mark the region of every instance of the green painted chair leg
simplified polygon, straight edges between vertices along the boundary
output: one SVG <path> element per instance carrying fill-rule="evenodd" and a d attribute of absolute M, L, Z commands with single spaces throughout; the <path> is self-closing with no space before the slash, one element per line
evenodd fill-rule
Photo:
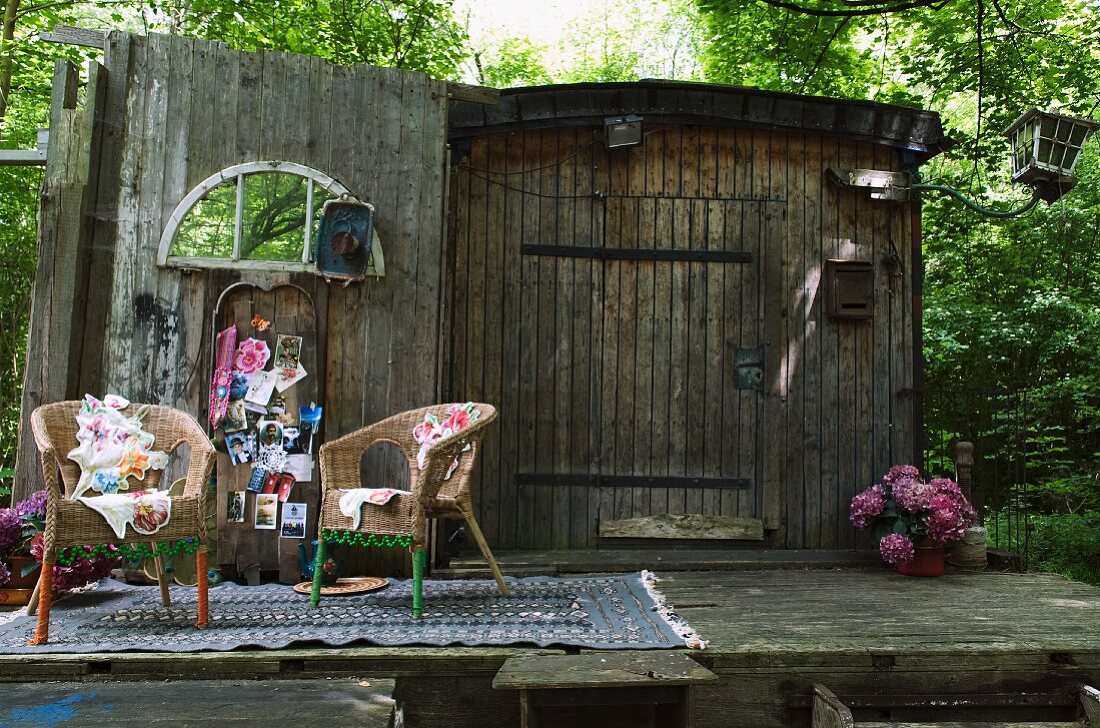
<path fill-rule="evenodd" d="M 326 545 L 323 537 L 318 539 L 316 549 L 313 568 L 313 576 L 310 600 L 310 605 L 315 608 L 319 606 L 323 574 L 323 566 L 326 556 Z"/>
<path fill-rule="evenodd" d="M 413 603 L 412 614 L 413 618 L 418 618 L 422 617 L 423 611 L 423 577 L 426 561 L 426 551 L 422 549 L 413 551 Z"/>

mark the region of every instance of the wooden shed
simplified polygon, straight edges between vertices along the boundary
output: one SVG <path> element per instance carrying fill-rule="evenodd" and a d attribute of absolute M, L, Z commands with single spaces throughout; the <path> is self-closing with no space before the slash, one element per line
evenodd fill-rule
<path fill-rule="evenodd" d="M 826 180 L 829 167 L 907 171 L 937 153 L 944 137 L 936 114 L 906 108 L 703 84 L 645 81 L 637 83 L 554 86 L 504 91 L 498 106 L 452 103 L 450 113 L 451 168 L 443 378 L 445 391 L 499 403 L 504 424 L 481 469 L 480 522 L 492 542 L 504 548 L 583 548 L 618 539 L 733 539 L 786 548 L 844 548 L 856 544 L 846 513 L 850 498 L 895 463 L 921 461 L 920 205 L 873 201 L 866 191 L 840 189 Z M 613 147 L 617 135 L 633 124 L 637 144 Z"/>
<path fill-rule="evenodd" d="M 248 336 L 253 315 L 302 337 L 306 378 L 286 404 L 323 404 L 325 441 L 398 411 L 438 401 L 481 400 L 497 405 L 502 420 L 482 452 L 474 503 L 492 548 L 588 548 L 614 540 L 639 545 L 673 538 L 794 548 L 837 548 L 856 544 L 847 520 L 847 501 L 893 463 L 920 459 L 920 203 L 887 203 L 827 183 L 828 167 L 908 170 L 936 153 L 943 138 L 937 115 L 898 107 L 685 83 L 599 84 L 508 90 L 493 105 L 474 100 L 467 89 L 413 73 L 270 52 L 246 53 L 188 38 L 81 32 L 58 39 L 103 48 L 80 96 L 76 69 L 59 61 L 55 83 L 23 417 L 40 403 L 108 392 L 182 408 L 206 421 L 216 332 L 233 323 Z M 246 183 L 263 166 L 305 179 L 305 236 L 300 259 L 244 264 Z M 312 210 L 343 189 L 374 206 L 378 247 L 366 280 L 343 285 L 318 276 L 309 259 Z M 218 456 L 219 559 L 232 572 L 255 566 L 296 580 L 294 544 L 226 521 L 226 491 L 243 489 L 248 473 Z M 218 240 L 176 248 L 173 235 L 193 206 L 218 202 L 217 188 L 236 201 L 238 221 Z M 384 453 L 363 463 L 367 482 L 400 484 L 401 457 Z M 17 486 L 24 493 L 37 481 L 33 442 L 22 438 Z M 608 124 L 640 125 L 640 144 L 609 149 Z M 370 568 L 400 573 L 405 559 L 396 553 Z M 316 470 L 299 495 L 312 503 L 318 488 Z"/>

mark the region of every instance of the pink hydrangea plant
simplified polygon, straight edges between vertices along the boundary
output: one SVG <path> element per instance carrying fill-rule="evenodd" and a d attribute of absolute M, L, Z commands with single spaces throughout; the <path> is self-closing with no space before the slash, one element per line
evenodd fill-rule
<path fill-rule="evenodd" d="M 880 482 L 876 483 L 852 498 L 849 520 L 858 529 L 872 528 L 884 560 L 892 564 L 907 563 L 914 559 L 915 545 L 927 539 L 940 544 L 961 539 L 966 528 L 977 520 L 977 513 L 955 482 L 947 478 L 939 478 L 926 482 L 915 467 L 908 465 L 894 465 Z"/>

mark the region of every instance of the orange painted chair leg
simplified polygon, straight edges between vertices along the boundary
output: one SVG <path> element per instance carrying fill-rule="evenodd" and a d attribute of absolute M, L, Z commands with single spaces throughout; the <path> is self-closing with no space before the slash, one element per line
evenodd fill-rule
<path fill-rule="evenodd" d="M 197 587 L 198 591 L 197 597 L 198 607 L 197 627 L 202 628 L 207 627 L 209 618 L 208 611 L 208 585 L 207 562 L 207 552 L 201 551 L 196 554 Z"/>
<path fill-rule="evenodd" d="M 37 625 L 35 635 L 27 644 L 32 645 L 45 645 L 48 641 L 49 622 L 53 588 L 53 573 L 54 561 L 44 561 L 41 568 Z"/>

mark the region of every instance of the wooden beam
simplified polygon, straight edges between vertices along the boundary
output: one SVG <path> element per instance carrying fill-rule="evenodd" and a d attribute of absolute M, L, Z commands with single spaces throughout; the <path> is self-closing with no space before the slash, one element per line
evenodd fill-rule
<path fill-rule="evenodd" d="M 829 690 L 823 686 L 814 684 L 814 692 L 812 722 L 813 728 L 851 728 L 855 725 L 853 717 L 849 709 Z"/>
<path fill-rule="evenodd" d="M 619 520 L 601 520 L 599 527 L 599 537 L 605 538 L 707 539 L 764 540 L 763 522 L 757 519 L 693 514 L 679 515 L 666 515 L 660 515 Z"/>
<path fill-rule="evenodd" d="M 46 162 L 46 155 L 45 150 L 36 149 L 24 150 L 0 150 L 0 166 L 45 166 Z"/>
<path fill-rule="evenodd" d="M 463 101 L 492 105 L 499 104 L 500 91 L 494 88 L 453 82 L 447 82 L 447 95 L 450 100 Z"/>
<path fill-rule="evenodd" d="M 39 40 L 46 42 L 97 48 L 102 50 L 106 47 L 107 37 L 106 31 L 88 29 L 65 25 L 56 25 L 51 32 L 39 33 Z"/>

